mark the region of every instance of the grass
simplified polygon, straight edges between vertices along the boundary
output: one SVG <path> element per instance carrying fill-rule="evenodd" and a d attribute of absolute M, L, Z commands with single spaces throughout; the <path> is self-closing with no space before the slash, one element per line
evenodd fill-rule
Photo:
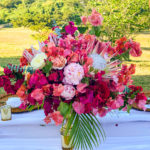
<path fill-rule="evenodd" d="M 22 54 L 22 53 L 25 48 L 29 48 L 32 44 L 33 45 L 37 48 L 38 46 L 37 41 L 32 38 L 31 36 L 34 32 L 30 30 L 23 28 L 0 28 L 0 73 L 1 75 L 4 66 L 5 66 L 9 63 L 15 64 L 19 64 L 19 58 Z M 131 61 L 125 62 L 125 63 L 129 64 L 133 63 L 136 64 L 136 72 L 134 76 L 133 75 L 134 84 L 143 86 L 145 92 L 146 91 L 150 90 L 150 31 L 145 31 L 141 33 L 136 35 L 134 40 L 141 43 L 141 47 L 143 51 L 143 53 L 141 57 L 136 57 L 138 58 L 132 57 L 131 56 Z M 4 93 L 5 92 L 0 89 L 0 93 Z"/>

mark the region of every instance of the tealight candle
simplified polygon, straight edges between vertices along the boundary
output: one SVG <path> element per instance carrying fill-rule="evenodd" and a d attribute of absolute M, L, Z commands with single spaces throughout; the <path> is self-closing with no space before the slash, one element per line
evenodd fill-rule
<path fill-rule="evenodd" d="M 11 106 L 7 105 L 5 105 L 1 107 L 1 120 L 4 121 L 11 120 L 12 116 L 11 115 Z"/>

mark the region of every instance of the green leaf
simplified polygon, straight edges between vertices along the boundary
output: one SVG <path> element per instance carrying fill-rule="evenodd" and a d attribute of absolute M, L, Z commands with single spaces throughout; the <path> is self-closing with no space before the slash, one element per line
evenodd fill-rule
<path fill-rule="evenodd" d="M 132 107 L 131 105 L 127 105 L 127 111 L 129 114 Z"/>
<path fill-rule="evenodd" d="M 34 105 L 29 105 L 27 108 L 28 111 L 32 111 L 34 109 Z"/>
<path fill-rule="evenodd" d="M 81 81 L 83 83 L 87 83 L 85 84 L 89 85 L 89 78 L 88 77 L 84 77 Z"/>
<path fill-rule="evenodd" d="M 94 35 L 95 35 L 95 30 L 92 28 L 89 32 L 89 34 Z"/>
<path fill-rule="evenodd" d="M 101 32 L 100 29 L 102 27 L 98 26 L 93 26 L 93 30 L 94 30 L 96 36 L 99 37 Z"/>
<path fill-rule="evenodd" d="M 44 69 L 42 69 L 44 73 L 48 74 L 51 70 L 52 68 L 52 62 L 47 60 L 46 63 L 46 65 L 42 68 Z"/>
<path fill-rule="evenodd" d="M 88 28 L 89 27 L 78 27 L 78 31 L 82 34 L 84 34 Z"/>
<path fill-rule="evenodd" d="M 60 103 L 60 104 L 58 108 L 58 111 L 60 111 L 61 115 L 65 117 L 66 117 L 67 114 L 69 110 L 69 105 L 67 103 L 61 102 Z"/>
<path fill-rule="evenodd" d="M 74 20 L 76 25 L 80 25 L 82 21 L 81 22 L 81 17 L 79 16 L 75 16 L 75 20 Z"/>

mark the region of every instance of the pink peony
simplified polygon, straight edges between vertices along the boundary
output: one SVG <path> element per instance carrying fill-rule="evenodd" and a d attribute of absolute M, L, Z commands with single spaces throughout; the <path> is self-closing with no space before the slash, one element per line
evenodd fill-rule
<path fill-rule="evenodd" d="M 72 105 L 76 113 L 78 113 L 80 115 L 85 112 L 85 105 L 83 103 L 79 102 L 74 102 Z"/>
<path fill-rule="evenodd" d="M 76 63 L 73 63 L 69 64 L 69 65 L 65 67 L 64 72 L 65 78 L 64 79 L 66 83 L 75 85 L 79 84 L 82 79 L 84 76 L 84 70 L 82 66 L 80 64 Z"/>
<path fill-rule="evenodd" d="M 59 111 L 56 111 L 51 114 L 51 118 L 55 121 L 56 126 L 61 124 L 63 121 L 63 117 L 60 113 Z"/>
<path fill-rule="evenodd" d="M 64 86 L 61 84 L 57 85 L 53 84 L 53 95 L 56 96 L 60 96 L 61 94 L 64 90 Z"/>
<path fill-rule="evenodd" d="M 31 93 L 31 97 L 35 99 L 39 104 L 42 104 L 42 100 L 43 102 L 45 95 L 44 97 L 43 90 L 41 89 L 36 89 Z"/>
<path fill-rule="evenodd" d="M 89 22 L 94 26 L 98 26 L 102 25 L 103 18 L 100 13 L 99 13 L 95 10 L 93 10 L 91 16 L 88 17 Z"/>
<path fill-rule="evenodd" d="M 86 25 L 88 18 L 85 16 L 83 16 L 81 17 L 82 23 Z"/>
<path fill-rule="evenodd" d="M 72 99 L 75 95 L 75 91 L 76 92 L 74 87 L 71 85 L 64 85 L 64 89 L 62 93 L 61 92 L 61 96 L 67 100 L 68 100 Z"/>

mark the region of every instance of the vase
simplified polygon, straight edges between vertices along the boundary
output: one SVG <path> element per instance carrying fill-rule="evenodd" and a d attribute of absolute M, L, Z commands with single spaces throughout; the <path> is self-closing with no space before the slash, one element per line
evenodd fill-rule
<path fill-rule="evenodd" d="M 65 131 L 66 129 L 65 124 L 61 129 L 60 131 L 61 135 L 62 149 L 63 150 L 73 150 L 73 147 L 70 140 L 70 136 L 69 133 L 70 135 L 70 130 L 69 130 L 67 135 L 65 135 Z"/>
<path fill-rule="evenodd" d="M 11 120 L 12 116 L 11 118 L 11 106 L 7 105 L 5 105 L 1 107 L 1 119 L 2 121 L 6 121 Z"/>

